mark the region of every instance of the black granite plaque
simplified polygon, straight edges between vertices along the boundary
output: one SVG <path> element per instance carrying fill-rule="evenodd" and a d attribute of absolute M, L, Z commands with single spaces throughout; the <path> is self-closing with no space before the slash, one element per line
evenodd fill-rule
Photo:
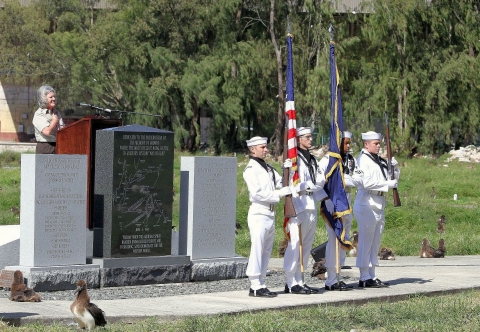
<path fill-rule="evenodd" d="M 172 132 L 157 129 L 138 125 L 132 125 L 108 129 L 98 131 L 96 137 L 95 188 L 94 221 L 95 227 L 103 229 L 102 257 L 119 257 L 162 256 L 171 254 L 171 237 L 173 190 L 174 137 Z M 98 244 L 94 244 L 94 256 L 98 256 Z"/>

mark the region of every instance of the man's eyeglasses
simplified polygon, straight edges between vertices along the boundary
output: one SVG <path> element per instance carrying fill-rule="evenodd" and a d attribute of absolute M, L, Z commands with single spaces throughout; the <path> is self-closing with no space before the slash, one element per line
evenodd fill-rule
<path fill-rule="evenodd" d="M 308 135 L 310 136 L 302 136 L 300 137 L 308 140 L 312 140 L 312 136 Z"/>

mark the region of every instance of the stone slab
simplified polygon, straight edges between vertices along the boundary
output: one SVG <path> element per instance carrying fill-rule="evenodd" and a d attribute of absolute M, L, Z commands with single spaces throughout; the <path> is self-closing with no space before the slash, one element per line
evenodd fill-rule
<path fill-rule="evenodd" d="M 87 205 L 86 201 L 87 185 L 87 155 L 50 155 L 22 154 L 21 159 L 20 240 L 20 255 L 19 264 L 23 266 L 48 266 L 85 264 L 86 242 L 86 234 L 85 229 Z"/>
<path fill-rule="evenodd" d="M 179 254 L 191 256 L 192 260 L 198 259 L 221 258 L 235 257 L 236 190 L 237 168 L 237 159 L 233 157 L 181 157 L 180 202 Z"/>
<path fill-rule="evenodd" d="M 108 258 L 97 258 L 95 257 L 91 259 L 91 263 L 98 265 L 102 268 L 115 268 L 138 267 L 152 267 L 166 265 L 190 265 L 190 258 L 187 256 L 152 256 L 150 257 L 142 257 Z"/>
<path fill-rule="evenodd" d="M 94 207 L 94 228 L 103 229 L 102 237 L 94 236 L 94 256 L 110 258 L 158 256 L 171 254 L 171 233 L 173 190 L 173 149 L 174 145 L 173 132 L 137 125 L 130 125 L 121 127 L 97 130 L 96 137 L 95 182 Z"/>
<path fill-rule="evenodd" d="M 230 279 L 245 278 L 248 259 L 244 257 L 237 257 L 234 259 L 226 259 L 198 260 L 192 261 L 192 269 L 190 281 L 210 281 Z"/>
<path fill-rule="evenodd" d="M 51 291 L 74 290 L 76 289 L 76 282 L 81 279 L 86 281 L 90 288 L 100 288 L 100 265 L 73 265 L 67 266 L 63 265 L 61 266 L 39 267 L 17 266 L 10 266 L 5 268 L 9 270 L 18 270 L 22 271 L 27 286 L 33 288 L 37 291 Z"/>
<path fill-rule="evenodd" d="M 179 255 L 179 232 L 174 230 L 172 230 L 171 249 L 171 255 L 174 256 Z"/>
<path fill-rule="evenodd" d="M 190 263 L 185 265 L 165 265 L 159 266 L 137 267 L 109 268 L 105 268 L 101 269 L 101 287 L 116 287 L 142 285 L 157 284 L 186 282 L 190 281 L 191 269 Z"/>

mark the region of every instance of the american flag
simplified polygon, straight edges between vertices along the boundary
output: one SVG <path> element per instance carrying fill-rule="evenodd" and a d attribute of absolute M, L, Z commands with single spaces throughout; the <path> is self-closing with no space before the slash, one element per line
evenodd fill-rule
<path fill-rule="evenodd" d="M 330 44 L 331 103 L 330 143 L 329 146 L 329 163 L 326 173 L 326 182 L 324 189 L 328 196 L 332 201 L 335 207 L 333 217 L 327 210 L 325 206 L 325 202 L 322 202 L 322 215 L 328 227 L 333 229 L 342 247 L 347 250 L 352 248 L 352 244 L 349 238 L 349 235 L 345 233 L 342 216 L 353 212 L 349 204 L 345 190 L 345 184 L 343 178 L 342 159 L 340 154 L 341 134 L 343 127 L 343 111 L 338 71 L 335 59 L 335 45 L 333 41 Z"/>
<path fill-rule="evenodd" d="M 296 129 L 296 114 L 294 102 L 294 89 L 293 66 L 292 41 L 292 36 L 289 32 L 287 35 L 287 58 L 286 81 L 286 105 L 285 109 L 286 113 L 286 119 L 289 121 L 286 125 L 288 130 L 287 133 L 288 144 L 287 156 L 292 162 L 292 168 L 293 174 L 289 184 L 295 186 L 300 182 L 297 165 L 297 158 L 298 154 L 297 150 Z M 288 228 L 289 217 L 285 217 L 283 226 L 286 238 L 290 239 Z"/>

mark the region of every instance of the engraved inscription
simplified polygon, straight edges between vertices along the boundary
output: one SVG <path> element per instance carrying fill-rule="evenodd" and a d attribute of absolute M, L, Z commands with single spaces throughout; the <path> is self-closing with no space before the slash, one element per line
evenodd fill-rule
<path fill-rule="evenodd" d="M 127 250 L 132 250 L 133 253 L 150 253 L 151 249 L 163 247 L 162 243 L 161 234 L 140 234 L 138 235 L 122 235 L 121 246 L 120 244 L 120 249 Z"/>
<path fill-rule="evenodd" d="M 199 214 L 202 220 L 197 227 L 197 235 L 193 243 L 194 247 L 198 248 L 215 250 L 215 248 L 234 246 L 235 238 L 231 236 L 234 226 L 231 221 L 235 214 L 235 210 L 231 198 L 235 196 L 230 179 L 233 175 L 234 179 L 236 175 L 236 169 L 232 167 L 230 163 L 220 161 L 216 162 L 210 161 L 207 168 L 203 166 L 195 168 L 196 176 L 201 180 L 196 182 L 196 186 L 195 191 L 201 193 L 195 206 L 199 206 Z"/>
<path fill-rule="evenodd" d="M 151 133 L 119 132 L 115 137 L 115 142 L 112 196 L 112 233 L 111 252 L 113 257 L 167 255 L 171 254 L 171 236 L 173 189 L 173 134 Z"/>
<path fill-rule="evenodd" d="M 55 156 L 43 158 L 39 166 L 42 171 L 39 175 L 41 185 L 36 185 L 35 198 L 36 223 L 41 226 L 38 240 L 42 245 L 36 253 L 50 264 L 69 264 L 84 263 L 84 259 L 79 263 L 79 253 L 84 254 L 84 241 L 79 242 L 79 232 L 85 232 L 84 228 L 86 215 L 86 179 L 85 158 L 67 157 L 63 155 L 61 157 Z"/>
<path fill-rule="evenodd" d="M 163 156 L 171 148 L 166 144 L 167 136 L 165 135 L 159 135 L 137 134 L 126 134 L 122 136 L 122 139 L 129 144 L 120 145 L 119 148 L 122 152 L 124 156 Z"/>

